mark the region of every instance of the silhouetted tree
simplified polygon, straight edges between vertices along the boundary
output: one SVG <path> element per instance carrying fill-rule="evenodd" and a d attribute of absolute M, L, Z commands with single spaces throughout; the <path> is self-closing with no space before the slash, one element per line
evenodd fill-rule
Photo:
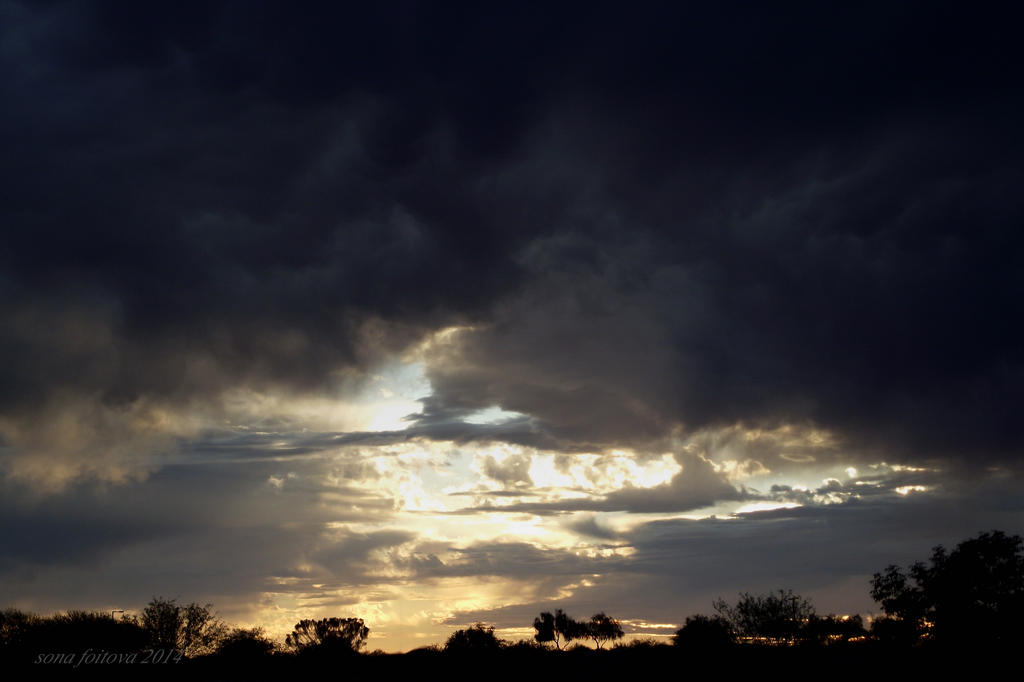
<path fill-rule="evenodd" d="M 732 645 L 735 641 L 733 630 L 728 620 L 721 616 L 694 615 L 687 617 L 683 627 L 676 632 L 673 641 L 674 645 L 685 648 L 708 650 L 722 649 Z"/>
<path fill-rule="evenodd" d="M 953 642 L 1015 642 L 1024 632 L 1021 615 L 1024 610 L 1024 542 L 1019 535 L 1009 536 L 1000 531 L 992 531 L 964 541 L 949 553 L 941 546 L 935 546 L 929 563 L 915 562 L 906 573 L 892 564 L 872 578 L 871 597 L 880 603 L 887 616 L 903 623 L 903 628 L 919 636 L 929 634 L 938 640 Z"/>
<path fill-rule="evenodd" d="M 286 645 L 298 652 L 312 651 L 313 649 L 349 652 L 356 653 L 364 645 L 369 632 L 362 619 L 354 618 L 327 618 L 319 620 L 302 620 L 296 624 L 292 633 L 286 636 Z"/>
<path fill-rule="evenodd" d="M 734 632 L 742 636 L 761 638 L 775 642 L 798 640 L 805 625 L 815 614 L 812 604 L 807 600 L 795 594 L 790 590 L 781 590 L 764 595 L 755 595 L 748 593 L 742 593 L 735 607 L 720 599 L 713 603 L 715 610 L 728 621 Z"/>
<path fill-rule="evenodd" d="M 602 649 L 605 643 L 617 640 L 622 638 L 624 634 L 619 622 L 609 617 L 604 612 L 600 612 L 592 616 L 591 620 L 583 624 L 582 632 L 582 636 L 593 641 L 598 649 Z"/>
<path fill-rule="evenodd" d="M 183 606 L 177 604 L 174 600 L 155 596 L 143 610 L 139 623 L 148 636 L 149 645 L 154 648 L 172 649 L 190 657 L 212 653 L 217 647 L 220 640 L 227 632 L 227 626 L 210 610 L 211 604 L 201 605 L 194 602 Z"/>
<path fill-rule="evenodd" d="M 890 619 L 900 621 L 900 629 L 909 635 L 912 640 L 917 638 L 922 634 L 925 620 L 930 608 L 922 586 L 927 580 L 927 568 L 923 562 L 917 562 L 909 568 L 909 574 L 905 574 L 898 566 L 890 565 L 881 573 L 875 573 L 871 582 L 871 595 L 874 600 L 879 602 Z M 895 633 L 895 626 L 885 626 Z"/>
<path fill-rule="evenodd" d="M 534 627 L 536 631 L 534 638 L 538 643 L 542 643 L 553 642 L 557 649 L 561 649 L 560 636 L 556 633 L 554 615 L 550 612 L 542 612 L 534 621 Z"/>
<path fill-rule="evenodd" d="M 536 629 L 535 640 L 541 643 L 552 642 L 559 651 L 567 644 L 575 639 L 579 639 L 586 636 L 587 625 L 568 617 L 562 609 L 557 609 L 554 614 L 550 612 L 542 612 L 539 617 L 534 620 L 534 628 Z"/>
<path fill-rule="evenodd" d="M 477 623 L 469 628 L 455 631 L 449 637 L 444 646 L 444 650 L 448 652 L 475 653 L 493 652 L 499 650 L 504 643 L 494 635 L 494 628 L 482 623 Z"/>

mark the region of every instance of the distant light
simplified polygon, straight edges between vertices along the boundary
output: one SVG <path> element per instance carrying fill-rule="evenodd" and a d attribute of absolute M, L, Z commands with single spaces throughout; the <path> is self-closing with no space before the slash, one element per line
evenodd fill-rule
<path fill-rule="evenodd" d="M 790 502 L 756 502 L 744 506 L 736 510 L 735 514 L 741 514 L 764 511 L 770 511 L 780 509 L 789 509 L 803 506 L 801 504 Z"/>
<path fill-rule="evenodd" d="M 485 409 L 475 412 L 468 416 L 463 418 L 463 422 L 474 424 L 500 424 L 522 418 L 526 416 L 521 413 L 503 410 L 498 406 L 492 406 Z"/>

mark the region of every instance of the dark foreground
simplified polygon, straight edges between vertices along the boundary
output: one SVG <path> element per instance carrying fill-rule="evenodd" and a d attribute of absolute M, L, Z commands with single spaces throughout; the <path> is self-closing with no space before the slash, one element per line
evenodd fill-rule
<path fill-rule="evenodd" d="M 1013 651 L 980 648 L 964 649 L 935 646 L 895 649 L 868 643 L 822 647 L 776 647 L 740 645 L 714 650 L 699 650 L 668 646 L 621 647 L 606 651 L 580 650 L 563 652 L 534 649 L 506 650 L 484 653 L 455 653 L 432 650 L 419 650 L 403 654 L 359 654 L 314 656 L 272 655 L 254 659 L 234 659 L 218 656 L 166 661 L 121 660 L 95 652 L 74 652 L 65 660 L 40 658 L 3 661 L 7 679 L 45 678 L 236 680 L 320 680 L 344 678 L 359 680 L 488 680 L 492 679 L 557 680 L 713 679 L 915 679 L 939 678 L 955 670 L 977 675 L 1018 670 Z"/>

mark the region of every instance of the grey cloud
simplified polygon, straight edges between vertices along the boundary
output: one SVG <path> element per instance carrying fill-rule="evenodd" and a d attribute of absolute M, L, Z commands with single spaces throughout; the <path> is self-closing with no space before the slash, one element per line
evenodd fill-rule
<path fill-rule="evenodd" d="M 514 542 L 477 542 L 463 548 L 442 548 L 453 556 L 447 561 L 439 560 L 435 553 L 423 552 L 408 565 L 417 569 L 416 577 L 420 579 L 473 576 L 497 576 L 519 578 L 557 578 L 556 582 L 563 581 L 568 576 L 575 578 L 588 572 L 597 572 L 609 560 L 604 558 L 586 558 L 568 550 L 539 548 L 528 543 Z"/>
<path fill-rule="evenodd" d="M 448 495 L 455 496 L 504 497 L 522 497 L 534 494 L 533 491 L 527 488 L 508 490 L 509 489 L 497 489 L 476 488 L 469 490 L 452 492 Z"/>
<path fill-rule="evenodd" d="M 717 502 L 746 499 L 750 494 L 729 483 L 724 475 L 714 470 L 711 462 L 692 453 L 676 454 L 676 459 L 682 468 L 668 484 L 649 489 L 622 489 L 609 494 L 606 501 L 609 509 L 624 509 L 634 512 L 661 512 L 684 511 L 712 505 Z"/>
<path fill-rule="evenodd" d="M 709 506 L 721 501 L 749 499 L 758 497 L 744 489 L 739 489 L 728 482 L 724 474 L 717 472 L 711 462 L 697 455 L 689 453 L 678 453 L 675 458 L 682 468 L 668 483 L 646 488 L 627 486 L 602 496 L 598 495 L 547 502 L 520 502 L 498 506 L 484 505 L 473 507 L 465 511 L 492 511 L 550 513 L 582 511 L 625 511 L 635 513 L 659 513 L 688 511 Z"/>
<path fill-rule="evenodd" d="M 575 532 L 585 536 L 599 539 L 612 541 L 620 538 L 621 534 L 606 526 L 600 523 L 597 515 L 593 514 L 588 514 L 569 522 L 568 527 Z"/>
<path fill-rule="evenodd" d="M 335 576 L 343 577 L 349 580 L 367 580 L 359 577 L 359 568 L 365 568 L 369 561 L 371 552 L 395 547 L 414 540 L 416 535 L 408 531 L 392 530 L 384 530 L 370 533 L 345 533 L 340 538 L 333 540 L 312 554 L 311 558 L 326 568 Z"/>
<path fill-rule="evenodd" d="M 245 612 L 261 593 L 278 588 L 276 577 L 308 578 L 300 567 L 326 548 L 334 547 L 323 556 L 341 561 L 342 548 L 358 559 L 367 549 L 357 541 L 340 547 L 327 525 L 350 522 L 386 522 L 393 516 L 394 502 L 351 487 L 326 485 L 324 461 L 260 461 L 254 458 L 242 463 L 206 463 L 165 467 L 146 479 L 117 486 L 115 495 L 108 486 L 77 484 L 57 496 L 44 496 L 4 481 L 1 512 L 9 522 L 0 533 L 5 555 L 0 565 L 3 578 L 0 602 L 36 609 L 94 608 L 99 604 L 113 604 L 123 608 L 138 608 L 156 594 L 179 595 L 190 600 L 211 601 L 225 608 Z M 269 481 L 275 476 L 286 482 L 278 488 Z"/>
<path fill-rule="evenodd" d="M 508 487 L 523 484 L 531 487 L 533 483 L 529 473 L 531 458 L 523 455 L 511 455 L 500 463 L 491 455 L 487 455 L 483 462 L 483 473 L 488 477 Z"/>

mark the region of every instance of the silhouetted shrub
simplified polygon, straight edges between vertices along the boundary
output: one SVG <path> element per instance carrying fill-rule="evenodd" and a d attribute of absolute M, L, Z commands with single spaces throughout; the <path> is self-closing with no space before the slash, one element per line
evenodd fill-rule
<path fill-rule="evenodd" d="M 505 649 L 512 652 L 521 653 L 541 652 L 545 653 L 549 651 L 548 647 L 538 641 L 529 639 L 521 639 L 514 642 L 505 644 Z"/>
<path fill-rule="evenodd" d="M 456 631 L 450 635 L 444 646 L 445 652 L 480 653 L 494 652 L 502 648 L 503 642 L 494 635 L 494 628 L 481 623 L 477 623 L 469 628 Z"/>
<path fill-rule="evenodd" d="M 276 648 L 275 643 L 266 636 L 262 628 L 257 627 L 252 629 L 236 628 L 230 631 L 219 643 L 217 651 L 218 656 L 235 660 L 251 660 L 264 658 L 272 654 Z"/>
<path fill-rule="evenodd" d="M 669 644 L 661 640 L 650 637 L 632 639 L 626 642 L 617 643 L 613 649 L 618 650 L 649 651 L 655 649 L 665 649 L 670 648 Z"/>
<path fill-rule="evenodd" d="M 735 641 L 733 630 L 728 620 L 720 616 L 693 615 L 686 618 L 684 626 L 677 631 L 673 639 L 674 645 L 682 648 L 693 649 L 721 649 L 731 646 Z"/>

